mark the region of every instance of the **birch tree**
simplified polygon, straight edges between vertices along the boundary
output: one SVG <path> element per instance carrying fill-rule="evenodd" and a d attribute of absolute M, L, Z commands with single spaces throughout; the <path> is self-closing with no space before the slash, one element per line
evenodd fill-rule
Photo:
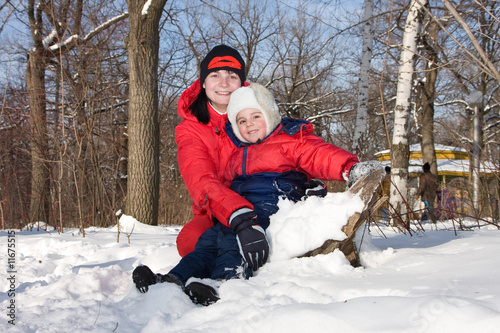
<path fill-rule="evenodd" d="M 391 174 L 390 203 L 397 213 L 401 215 L 405 221 L 409 219 L 406 213 L 409 154 L 408 130 L 409 122 L 411 92 L 412 88 L 415 57 L 417 53 L 417 41 L 423 14 L 423 10 L 427 3 L 427 0 L 412 0 L 406 21 L 404 30 L 401 53 L 399 63 L 399 68 L 394 115 L 394 126 L 391 150 Z"/>
<path fill-rule="evenodd" d="M 369 97 L 369 85 L 370 79 L 369 74 L 372 55 L 373 37 L 373 24 L 372 20 L 373 14 L 373 0 L 365 0 L 364 5 L 364 14 L 363 18 L 364 22 L 363 40 L 361 66 L 360 67 L 360 75 L 358 83 L 358 90 L 357 113 L 352 147 L 354 151 L 363 153 L 362 147 L 367 127 L 368 113 L 367 108 Z"/>

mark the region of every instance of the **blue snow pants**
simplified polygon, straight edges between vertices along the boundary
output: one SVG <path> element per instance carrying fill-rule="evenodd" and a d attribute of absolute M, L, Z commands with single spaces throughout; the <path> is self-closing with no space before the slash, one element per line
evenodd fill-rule
<path fill-rule="evenodd" d="M 196 244 L 195 250 L 185 256 L 181 260 L 169 273 L 175 275 L 185 285 L 190 277 L 203 278 L 220 279 L 224 280 L 236 278 L 248 278 L 252 276 L 252 271 L 247 266 L 240 253 L 237 241 L 236 236 L 232 230 L 219 222 L 213 227 L 208 229 L 201 235 Z"/>

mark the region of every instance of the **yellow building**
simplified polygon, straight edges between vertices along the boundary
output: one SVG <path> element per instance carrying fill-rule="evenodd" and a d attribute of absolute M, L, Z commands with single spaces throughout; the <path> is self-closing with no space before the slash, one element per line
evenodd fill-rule
<path fill-rule="evenodd" d="M 437 162 L 438 176 L 441 183 L 441 188 L 440 199 L 447 200 L 451 200 L 455 210 L 459 209 L 463 212 L 470 208 L 468 180 L 469 180 L 470 165 L 469 154 L 465 149 L 450 146 L 440 145 L 435 145 L 436 156 Z M 482 161 L 480 169 L 480 176 L 482 180 L 484 191 L 484 199 L 489 198 L 490 202 L 494 201 L 498 202 L 498 176 L 500 173 L 500 166 L 495 165 L 489 161 Z M 422 172 L 422 168 L 423 162 L 420 144 L 410 145 L 409 178 L 409 189 L 410 199 L 415 194 L 418 187 L 418 177 Z M 390 150 L 384 150 L 375 154 L 376 158 L 385 166 L 390 166 Z M 423 207 L 419 201 L 411 203 L 415 210 L 419 210 Z"/>
<path fill-rule="evenodd" d="M 457 177 L 464 177 L 468 180 L 470 167 L 469 155 L 465 149 L 450 146 L 440 145 L 435 145 L 438 173 L 440 180 L 444 183 L 448 183 L 453 179 Z M 410 156 L 409 167 L 410 179 L 418 176 L 422 171 L 422 166 L 424 162 L 422 159 L 422 154 L 420 144 L 410 145 Z M 500 172 L 500 168 L 489 161 L 486 161 L 481 164 L 481 177 L 492 177 Z M 390 150 L 385 150 L 375 154 L 376 157 L 382 164 L 390 166 Z"/>

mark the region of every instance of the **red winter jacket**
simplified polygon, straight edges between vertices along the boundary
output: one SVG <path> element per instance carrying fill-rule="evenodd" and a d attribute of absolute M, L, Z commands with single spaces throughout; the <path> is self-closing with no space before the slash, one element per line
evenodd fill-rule
<path fill-rule="evenodd" d="M 284 118 L 278 128 L 267 138 L 260 143 L 247 146 L 246 148 L 235 151 L 229 161 L 224 177 L 227 181 L 243 174 L 243 167 L 244 153 L 246 161 L 245 170 L 246 174 L 252 174 L 266 172 L 284 172 L 293 170 L 305 173 L 310 177 L 325 180 L 331 180 L 344 181 L 353 165 L 359 162 L 357 156 L 332 144 L 328 144 L 321 138 L 315 135 L 312 124 L 306 121 L 296 119 Z M 226 130 L 231 137 L 231 127 L 227 126 Z"/>
<path fill-rule="evenodd" d="M 252 205 L 245 199 L 228 188 L 228 184 L 222 184 L 222 178 L 223 170 L 219 167 L 226 164 L 229 157 L 236 148 L 229 140 L 224 130 L 228 115 L 222 115 L 216 112 L 209 104 L 210 122 L 206 125 L 199 122 L 189 111 L 188 107 L 198 95 L 201 89 L 199 79 L 188 88 L 184 91 L 179 100 L 177 108 L 178 114 L 183 120 L 175 129 L 175 140 L 177 144 L 177 158 L 181 174 L 192 200 L 192 210 L 196 220 L 197 215 L 204 215 L 213 216 L 222 223 L 228 226 L 228 219 L 235 210 L 245 207 L 253 209 Z M 190 244 L 189 248 L 194 248 L 194 244 Z M 182 245 L 178 239 L 178 247 Z"/>

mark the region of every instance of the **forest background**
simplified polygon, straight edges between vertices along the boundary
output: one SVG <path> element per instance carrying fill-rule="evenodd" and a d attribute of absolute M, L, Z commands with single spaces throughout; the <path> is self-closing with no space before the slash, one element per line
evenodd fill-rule
<path fill-rule="evenodd" d="M 471 160 L 476 158 L 496 166 L 496 196 L 498 200 L 499 143 L 500 139 L 499 76 L 500 6 L 498 1 L 390 0 L 232 1 L 176 0 L 123 1 L 11 0 L 0 3 L 0 86 L 2 93 L 0 116 L 0 216 L 1 228 L 22 228 L 32 222 L 43 221 L 58 228 L 115 225 L 120 210 L 144 223 L 182 225 L 191 219 L 191 201 L 177 167 L 174 128 L 180 121 L 176 109 L 178 97 L 197 77 L 200 60 L 213 46 L 223 43 L 238 49 L 246 61 L 247 80 L 264 84 L 273 92 L 282 115 L 306 119 L 314 124 L 316 132 L 327 141 L 358 154 L 362 161 L 375 159 L 375 152 L 391 149 L 392 160 L 400 159 L 392 174 L 399 203 L 395 203 L 393 213 L 406 215 L 409 145 L 419 143 L 425 156 L 435 162 L 434 143 L 467 149 Z M 472 193 L 484 193 L 484 198 L 477 198 L 476 217 L 486 217 L 487 184 L 474 179 L 471 169 L 471 180 L 463 187 Z M 329 183 L 330 191 L 342 191 L 343 184 Z M 398 138 L 394 128 L 405 128 Z"/>

